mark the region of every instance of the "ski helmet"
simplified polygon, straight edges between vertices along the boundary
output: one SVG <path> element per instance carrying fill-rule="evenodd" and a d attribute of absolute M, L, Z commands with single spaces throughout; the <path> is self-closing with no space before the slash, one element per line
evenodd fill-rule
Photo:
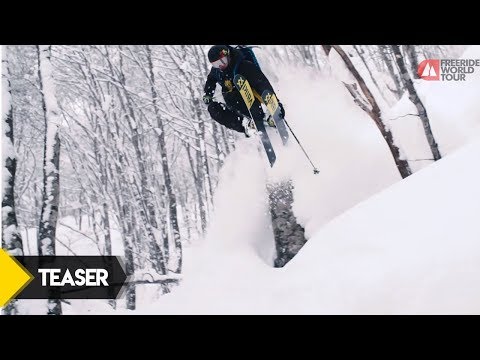
<path fill-rule="evenodd" d="M 223 70 L 228 66 L 229 62 L 229 57 L 230 53 L 229 48 L 225 45 L 215 45 L 210 48 L 210 49 L 208 53 L 208 58 L 213 67 L 218 68 L 221 70 Z"/>

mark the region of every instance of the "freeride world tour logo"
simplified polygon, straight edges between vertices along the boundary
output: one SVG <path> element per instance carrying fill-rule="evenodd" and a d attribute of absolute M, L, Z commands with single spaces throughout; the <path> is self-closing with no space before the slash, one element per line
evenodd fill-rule
<path fill-rule="evenodd" d="M 417 74 L 421 79 L 431 81 L 464 81 L 480 67 L 480 59 L 426 59 L 421 62 L 418 67 Z"/>

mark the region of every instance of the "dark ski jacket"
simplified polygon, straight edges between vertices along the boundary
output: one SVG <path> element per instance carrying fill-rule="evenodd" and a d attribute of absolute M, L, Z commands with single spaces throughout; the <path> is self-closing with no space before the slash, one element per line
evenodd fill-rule
<path fill-rule="evenodd" d="M 205 83 L 204 90 L 206 95 L 213 96 L 217 82 L 222 86 L 222 93 L 226 93 L 234 91 L 238 91 L 233 83 L 233 79 L 236 74 L 241 74 L 248 80 L 255 96 L 261 100 L 261 95 L 266 89 L 274 92 L 273 88 L 268 80 L 261 70 L 252 62 L 244 58 L 240 51 L 229 46 L 230 52 L 230 62 L 227 68 L 223 71 L 212 67 Z"/>

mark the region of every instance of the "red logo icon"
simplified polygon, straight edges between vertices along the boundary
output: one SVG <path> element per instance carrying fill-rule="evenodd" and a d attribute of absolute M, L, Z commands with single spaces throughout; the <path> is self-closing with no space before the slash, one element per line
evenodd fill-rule
<path fill-rule="evenodd" d="M 422 79 L 431 81 L 434 80 L 439 80 L 440 78 L 440 60 L 436 59 L 426 59 L 419 64 L 417 72 L 418 76 Z"/>

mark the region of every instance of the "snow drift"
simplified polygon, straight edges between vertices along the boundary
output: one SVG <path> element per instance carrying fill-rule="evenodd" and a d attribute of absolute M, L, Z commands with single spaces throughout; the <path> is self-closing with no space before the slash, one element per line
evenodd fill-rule
<path fill-rule="evenodd" d="M 478 218 L 480 211 L 480 171 L 472 165 L 480 154 L 479 140 L 351 209 L 332 221 L 313 236 L 298 255 L 284 269 L 274 269 L 265 264 L 252 248 L 245 239 L 232 248 L 203 245 L 204 255 L 212 261 L 201 260 L 202 266 L 188 276 L 179 289 L 139 311 L 149 313 L 204 313 L 321 314 L 465 314 L 480 313 L 480 229 Z"/>

